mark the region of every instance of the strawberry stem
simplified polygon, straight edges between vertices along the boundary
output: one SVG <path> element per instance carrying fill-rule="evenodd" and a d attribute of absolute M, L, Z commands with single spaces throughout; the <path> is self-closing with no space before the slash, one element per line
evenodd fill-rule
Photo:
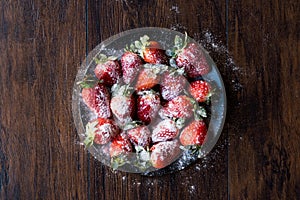
<path fill-rule="evenodd" d="M 151 64 L 147 63 L 142 66 L 147 69 L 152 69 L 155 74 L 162 74 L 166 71 L 168 70 L 168 66 L 163 64 Z"/>
<path fill-rule="evenodd" d="M 85 131 L 86 139 L 85 137 L 84 143 L 86 147 L 90 147 L 93 143 L 95 136 L 95 134 L 97 130 L 96 126 L 98 125 L 98 121 L 92 121 L 94 122 L 89 122 L 86 126 L 86 133 Z"/>
<path fill-rule="evenodd" d="M 176 126 L 179 130 L 180 129 L 184 127 L 185 125 L 185 123 L 186 119 L 184 118 L 179 118 L 175 120 Z"/>
<path fill-rule="evenodd" d="M 150 153 L 149 148 L 145 149 L 141 146 L 135 146 L 136 152 L 136 159 L 134 163 L 133 163 L 135 167 L 136 167 L 142 171 L 144 171 L 148 169 L 148 168 L 152 166 L 152 163 L 150 161 Z"/>
<path fill-rule="evenodd" d="M 138 53 L 143 59 L 143 52 L 148 45 L 150 44 L 149 39 L 150 39 L 148 35 L 145 35 L 139 38 L 141 39 L 139 40 L 134 41 L 128 48 L 128 44 L 127 46 L 126 44 L 125 51 L 129 51 L 134 53 Z"/>
<path fill-rule="evenodd" d="M 129 97 L 133 92 L 133 87 L 129 87 L 131 86 L 128 84 L 123 85 L 121 86 L 118 84 L 114 84 L 111 89 L 112 93 L 112 96 L 122 96 Z"/>
<path fill-rule="evenodd" d="M 82 81 L 77 82 L 77 85 L 78 83 L 81 87 L 82 88 L 91 88 L 95 86 L 96 84 L 100 82 L 97 78 L 91 75 L 87 75 Z"/>
<path fill-rule="evenodd" d="M 184 41 L 180 36 L 176 35 L 174 39 L 174 45 L 173 49 L 169 49 L 166 51 L 166 55 L 167 55 L 172 58 L 176 58 L 178 54 L 182 52 L 185 47 L 186 49 L 186 47 L 188 43 L 188 36 L 186 31 L 185 34 Z M 173 61 L 171 66 L 175 66 Z"/>
<path fill-rule="evenodd" d="M 128 162 L 126 156 L 123 154 L 121 154 L 117 156 L 111 158 L 111 167 L 114 171 L 115 170 L 124 165 Z"/>
<path fill-rule="evenodd" d="M 127 123 L 126 123 L 123 128 L 124 131 L 132 129 L 137 127 L 143 124 L 142 123 L 141 121 L 132 121 Z"/>
<path fill-rule="evenodd" d="M 115 56 L 109 56 L 109 57 L 104 54 L 100 54 L 94 58 L 95 63 L 98 64 L 102 64 L 108 61 L 113 61 L 117 59 L 117 57 Z"/>
<path fill-rule="evenodd" d="M 189 98 L 191 102 L 193 105 L 194 118 L 197 120 L 202 120 L 202 117 L 205 118 L 207 117 L 207 113 L 204 107 L 200 106 L 199 106 L 198 102 L 194 99 L 193 98 Z"/>
<path fill-rule="evenodd" d="M 98 64 L 102 64 L 106 62 L 107 60 L 108 62 L 108 59 L 106 55 L 104 54 L 99 54 L 99 55 L 94 58 L 94 59 L 97 65 Z"/>
<path fill-rule="evenodd" d="M 200 106 L 199 105 L 196 109 L 195 113 L 198 117 L 199 115 L 201 120 L 201 117 L 206 118 L 207 117 L 207 113 L 204 107 Z"/>

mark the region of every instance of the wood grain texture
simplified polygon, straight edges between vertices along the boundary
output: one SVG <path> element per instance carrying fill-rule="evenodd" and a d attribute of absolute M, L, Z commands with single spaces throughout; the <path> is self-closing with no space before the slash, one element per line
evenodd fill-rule
<path fill-rule="evenodd" d="M 297 199 L 300 195 L 300 145 L 300 117 L 300 97 L 299 40 L 300 2 L 290 0 L 285 1 L 231 0 L 224 1 L 206 0 L 100 0 L 85 0 L 81 1 L 61 0 L 8 0 L 0 2 L 0 131 L 0 199 L 150 199 L 268 199 Z M 163 27 L 188 33 L 205 47 L 216 62 L 224 80 L 228 99 L 228 112 L 223 132 L 216 146 L 208 156 L 182 171 L 158 177 L 149 177 L 113 171 L 96 160 L 78 144 L 78 138 L 73 121 L 71 110 L 72 88 L 77 71 L 87 52 L 92 50 L 97 44 L 111 36 L 129 29 L 148 26 Z"/>
<path fill-rule="evenodd" d="M 229 50 L 233 55 L 237 65 L 242 71 L 239 78 L 240 84 L 243 86 L 238 95 L 239 105 L 234 106 L 234 115 L 228 121 L 230 127 L 229 168 L 230 173 L 229 180 L 231 199 L 298 199 L 300 195 L 299 185 L 300 177 L 299 168 L 300 148 L 299 144 L 300 138 L 299 129 L 300 125 L 299 114 L 300 108 L 299 103 L 300 81 L 299 58 L 300 53 L 299 26 L 299 2 L 293 1 L 254 1 L 230 1 L 229 8 Z M 238 115 L 240 121 L 235 121 Z"/>
<path fill-rule="evenodd" d="M 0 154 L 1 163 L 0 172 L 0 199 L 85 199 L 87 192 L 87 182 L 86 178 L 87 170 L 86 154 L 84 154 L 83 148 L 76 144 L 77 136 L 72 122 L 71 103 L 72 88 L 77 69 L 85 54 L 85 2 L 80 3 L 68 1 L 1 1 L 0 6 L 1 14 L 0 47 L 1 57 L 0 61 L 1 65 L 0 86 L 1 93 L 0 112 L 1 121 Z"/>

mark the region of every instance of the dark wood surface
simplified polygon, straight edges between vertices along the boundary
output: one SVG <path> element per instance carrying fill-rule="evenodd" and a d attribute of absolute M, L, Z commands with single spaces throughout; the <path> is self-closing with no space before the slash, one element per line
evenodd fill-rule
<path fill-rule="evenodd" d="M 300 199 L 300 193 L 300 102 L 300 31 L 299 27 L 300 15 L 300 1 L 288 0 L 284 1 L 234 0 L 221 1 L 177 0 L 168 1 L 162 0 L 102 0 L 71 1 L 65 0 L 48 1 L 32 0 L 9 0 L 0 2 L 0 131 L 0 199 L 181 199 Z M 72 89 L 77 71 L 86 54 L 100 42 L 115 34 L 128 29 L 150 26 L 163 27 L 186 32 L 207 48 L 222 74 L 228 96 L 228 112 L 223 132 L 216 146 L 208 156 L 183 171 L 158 177 L 148 177 L 121 172 L 113 172 L 90 156 L 78 142 L 78 138 L 73 121 L 71 109 Z"/>

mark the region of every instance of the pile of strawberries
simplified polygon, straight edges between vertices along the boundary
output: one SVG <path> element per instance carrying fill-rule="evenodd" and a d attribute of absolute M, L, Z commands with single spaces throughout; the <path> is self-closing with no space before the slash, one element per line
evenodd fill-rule
<path fill-rule="evenodd" d="M 108 56 L 103 54 L 98 55 L 94 60 L 95 64 L 94 74 L 86 76 L 80 83 L 82 100 L 89 109 L 96 114 L 97 118 L 87 123 L 84 143 L 88 147 L 92 145 L 102 150 L 105 155 L 110 158 L 112 168 L 116 169 L 121 166 L 127 164 L 133 165 L 141 170 L 160 169 L 169 165 L 181 156 L 183 150 L 190 149 L 198 151 L 205 140 L 207 132 L 207 127 L 205 121 L 207 114 L 206 108 L 210 105 L 210 97 L 212 93 L 210 84 L 204 80 L 202 76 L 211 70 L 201 49 L 195 42 L 189 42 L 187 35 L 183 38 L 176 35 L 172 49 L 164 50 L 158 41 L 151 41 L 149 37 L 145 35 L 125 48 L 121 57 Z"/>

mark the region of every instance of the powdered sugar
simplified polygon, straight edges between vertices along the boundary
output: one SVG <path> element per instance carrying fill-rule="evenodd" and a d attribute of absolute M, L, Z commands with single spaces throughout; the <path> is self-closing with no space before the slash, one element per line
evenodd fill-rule
<path fill-rule="evenodd" d="M 180 13 L 179 8 L 177 5 L 171 5 L 173 6 L 169 9 L 172 11 L 176 13 L 177 14 L 179 14 Z"/>
<path fill-rule="evenodd" d="M 167 165 L 171 163 L 178 157 L 178 153 L 180 152 L 178 140 L 171 140 L 173 141 L 169 141 L 161 142 L 153 146 L 153 150 L 151 154 L 151 160 L 157 162 L 162 162 L 166 164 Z"/>
<path fill-rule="evenodd" d="M 101 85 L 97 85 L 95 88 L 95 95 L 94 99 L 96 106 L 96 108 L 95 109 L 98 115 L 98 117 L 104 118 L 108 118 L 111 117 L 111 111 L 109 106 L 110 104 L 110 95 L 108 91 L 105 86 Z"/>
<path fill-rule="evenodd" d="M 176 161 L 173 165 L 177 167 L 170 168 L 171 171 L 175 170 L 179 170 L 182 169 L 188 165 L 189 165 L 190 161 L 194 160 L 190 155 L 184 154 L 182 160 L 181 157 L 179 162 Z M 156 155 L 157 160 L 158 159 L 168 158 L 170 157 L 166 155 L 171 152 L 167 150 L 169 149 L 169 150 L 173 148 L 174 147 L 173 146 L 169 144 L 165 146 L 159 151 L 162 155 Z M 125 103 L 119 103 L 119 104 L 115 106 L 119 113 L 122 114 L 126 114 L 127 110 L 126 107 L 129 106 Z M 170 129 L 172 133 L 173 132 L 176 132 L 176 126 L 171 126 L 171 124 L 175 122 L 172 121 L 172 123 L 166 124 L 163 126 L 161 125 L 160 129 Z M 179 8 L 175 6 L 171 8 L 173 12 L 179 13 Z M 156 145 L 160 144 L 159 139 L 160 135 L 153 137 L 154 138 L 154 142 L 159 142 L 158 144 L 154 144 Z M 195 186 L 191 185 L 187 186 L 191 192 L 194 192 L 195 188 Z M 212 35 L 208 34 L 204 35 L 208 40 L 212 41 Z M 213 43 L 211 47 L 213 49 L 218 49 L 218 48 L 217 44 Z M 154 127 L 150 124 L 151 126 L 150 131 L 154 128 L 153 133 L 157 133 L 155 129 L 158 127 Z M 159 85 L 156 85 L 154 89 L 157 93 L 159 90 Z M 176 108 L 176 102 L 169 107 L 172 108 Z M 162 105 L 166 105 L 164 104 L 167 103 L 166 99 L 162 101 Z M 150 101 L 150 105 L 153 106 L 156 104 Z M 155 157 L 155 147 L 153 151 L 153 157 Z M 155 124 L 159 123 L 159 119 L 156 119 Z M 139 106 L 143 107 L 143 103 L 141 101 Z M 108 72 L 109 75 L 113 75 L 113 73 L 109 71 Z M 134 94 L 135 97 L 140 96 L 135 93 Z M 179 153 L 180 151 L 178 147 L 174 148 L 178 150 Z M 228 62 L 233 63 L 233 61 L 228 60 Z M 123 84 L 122 79 L 119 83 Z M 135 85 L 133 81 L 131 86 Z M 177 114 L 181 112 L 176 110 Z M 189 110 L 193 110 L 192 106 Z M 164 120 L 160 123 L 163 124 Z M 173 141 L 166 141 L 169 142 L 175 142 Z M 197 164 L 196 167 L 200 168 Z M 166 41 L 165 43 L 162 43 L 167 45 Z M 187 106 L 183 106 L 184 109 Z M 176 86 L 180 85 L 179 83 L 178 85 L 174 85 Z M 182 106 L 177 106 L 181 107 L 182 110 Z M 159 106 L 160 108 L 160 104 L 158 104 Z M 97 148 L 97 144 L 95 147 Z M 174 159 L 172 159 L 173 163 Z M 138 120 L 137 117 L 136 120 Z M 136 151 L 133 152 L 136 153 Z"/>
<path fill-rule="evenodd" d="M 217 57 L 226 57 L 226 64 L 225 66 L 227 71 L 231 72 L 229 76 L 233 78 L 231 81 L 231 85 L 230 85 L 233 89 L 235 91 L 239 91 L 243 89 L 243 85 L 240 83 L 236 77 L 238 77 L 242 75 L 244 75 L 243 69 L 236 65 L 235 61 L 234 60 L 226 46 L 222 41 L 211 32 L 209 30 L 205 30 L 200 34 L 196 34 L 195 37 L 200 37 L 199 43 L 207 50 L 208 50 L 211 55 L 212 53 L 217 55 Z M 218 67 L 222 67 L 224 66 L 220 66 Z"/>
<path fill-rule="evenodd" d="M 154 128 L 152 135 L 152 140 L 155 144 L 155 142 L 165 141 L 171 139 L 172 139 L 178 136 L 179 132 L 179 131 L 176 126 L 176 124 L 173 120 L 167 119 L 166 119 L 162 121 Z"/>
<path fill-rule="evenodd" d="M 126 84 L 128 84 L 132 82 L 136 77 L 140 69 L 142 64 L 142 60 L 137 56 L 139 55 L 130 52 L 126 52 L 122 57 L 121 59 L 121 63 L 123 72 L 123 79 Z"/>
<path fill-rule="evenodd" d="M 162 98 L 169 101 L 178 96 L 182 93 L 188 83 L 188 82 L 184 76 L 182 75 L 180 75 L 170 74 L 170 72 L 166 72 L 163 76 L 160 85 L 161 83 L 160 89 Z"/>
<path fill-rule="evenodd" d="M 134 143 L 139 146 L 145 147 L 149 145 L 150 141 L 151 132 L 150 131 L 147 126 L 138 126 L 138 127 L 131 129 L 127 131 L 128 136 L 130 137 L 133 142 Z"/>
<path fill-rule="evenodd" d="M 111 86 L 117 82 L 121 77 L 121 67 L 118 62 L 109 60 L 102 64 L 103 63 L 97 64 L 94 70 L 94 72 L 97 78 L 102 81 L 105 85 Z"/>
<path fill-rule="evenodd" d="M 98 132 L 100 132 L 103 136 L 105 138 L 109 138 L 111 134 L 112 133 L 113 133 L 112 125 L 108 123 L 106 123 L 97 127 L 98 128 Z"/>
<path fill-rule="evenodd" d="M 113 115 L 122 126 L 127 123 L 131 121 L 132 121 L 132 112 L 134 108 L 134 101 L 131 100 L 131 97 L 121 96 L 116 96 L 111 99 L 111 102 L 110 104 Z"/>
<path fill-rule="evenodd" d="M 116 97 L 118 98 L 113 98 L 111 102 L 111 108 L 117 112 L 119 116 L 120 115 L 125 115 L 128 111 L 128 109 L 130 105 L 130 101 L 125 97 Z M 117 99 L 115 102 L 114 99 Z"/>
<path fill-rule="evenodd" d="M 138 110 L 137 109 L 138 118 L 142 121 L 146 121 L 144 122 L 150 123 L 152 119 L 154 119 L 156 116 L 161 106 L 160 105 L 160 101 L 159 97 L 156 93 L 148 92 L 138 96 L 137 102 L 138 106 L 137 104 Z"/>
<path fill-rule="evenodd" d="M 164 119 L 169 118 L 190 118 L 193 112 L 193 108 L 192 104 L 190 100 L 187 96 L 183 95 L 182 95 L 175 98 L 168 102 L 166 106 L 162 108 L 159 112 L 160 117 Z"/>

